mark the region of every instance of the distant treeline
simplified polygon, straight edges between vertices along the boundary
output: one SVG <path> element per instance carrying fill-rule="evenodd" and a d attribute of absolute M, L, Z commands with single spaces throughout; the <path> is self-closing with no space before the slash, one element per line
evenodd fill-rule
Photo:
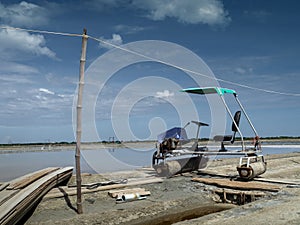
<path fill-rule="evenodd" d="M 11 146 L 31 146 L 50 145 L 58 146 L 63 145 L 74 145 L 77 143 L 74 141 L 72 142 L 50 142 L 43 143 L 45 142 L 29 143 L 14 143 L 4 144 L 0 144 L 0 147 Z M 296 139 L 300 139 L 300 136 L 297 137 L 293 136 L 274 136 L 270 137 L 260 137 L 261 139 L 266 140 L 276 140 L 281 139 L 279 140 Z M 115 142 L 107 141 L 103 141 L 99 142 L 92 142 L 88 144 L 97 144 L 101 143 L 104 144 L 108 144 L 113 143 L 120 144 L 123 142 L 119 141 L 113 141 Z M 244 140 L 253 140 L 253 137 L 244 137 Z M 208 138 L 201 138 L 200 141 L 207 141 L 210 139 Z M 142 142 L 144 141 L 140 141 L 136 140 L 138 141 L 124 141 L 127 142 Z M 152 141 L 154 142 L 157 140 L 147 140 L 146 142 Z M 240 140 L 239 136 L 235 139 Z"/>
<path fill-rule="evenodd" d="M 35 146 L 48 145 L 57 146 L 74 145 L 77 143 L 74 141 L 72 142 L 45 142 L 27 143 L 14 143 L 4 144 L 0 144 L 0 148 L 2 145 L 3 147 L 8 146 Z M 101 143 L 104 144 L 108 144 L 112 143 L 121 144 L 121 141 L 102 141 L 100 142 L 89 142 L 87 143 L 90 144 L 97 144 Z M 88 142 L 83 142 L 82 142 L 83 144 Z"/>
<path fill-rule="evenodd" d="M 275 137 L 261 137 L 261 139 L 271 139 L 269 140 L 276 139 L 300 139 L 300 136 L 296 137 L 292 136 L 279 136 Z"/>
<path fill-rule="evenodd" d="M 273 136 L 271 137 L 260 137 L 260 139 L 267 140 L 280 140 L 295 139 L 295 140 L 300 139 L 300 136 Z M 243 137 L 244 140 L 253 140 L 254 137 Z M 207 141 L 210 139 L 208 138 L 202 138 L 199 140 L 203 141 Z M 241 138 L 240 137 L 236 137 L 236 140 L 241 140 Z"/>
<path fill-rule="evenodd" d="M 56 146 L 63 145 L 69 145 L 76 144 L 76 142 L 49 142 L 51 143 L 47 142 L 37 142 L 35 143 L 14 143 L 4 144 L 0 144 L 0 148 L 2 146 L 35 146 L 39 145 L 37 146 L 44 145 L 58 145 Z"/>

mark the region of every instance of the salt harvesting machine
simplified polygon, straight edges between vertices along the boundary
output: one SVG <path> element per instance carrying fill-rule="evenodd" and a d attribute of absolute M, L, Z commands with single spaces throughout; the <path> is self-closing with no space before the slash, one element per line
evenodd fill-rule
<path fill-rule="evenodd" d="M 227 135 L 218 135 L 214 136 L 212 141 L 219 144 L 217 148 L 209 146 L 198 147 L 198 139 L 200 128 L 204 126 L 209 126 L 208 124 L 196 121 L 188 122 L 185 127 L 174 127 L 158 135 L 157 139 L 156 150 L 152 157 L 152 164 L 158 175 L 170 177 L 179 173 L 195 171 L 206 167 L 210 156 L 217 155 L 235 155 L 240 157 L 237 169 L 240 179 L 250 180 L 259 175 L 263 174 L 266 170 L 266 163 L 264 159 L 258 134 L 240 101 L 239 100 L 236 92 L 231 89 L 216 87 L 197 88 L 191 88 L 180 90 L 183 92 L 202 95 L 215 94 L 219 96 L 232 122 L 231 129 L 233 134 Z M 249 125 L 254 133 L 253 143 L 249 146 L 247 146 L 239 126 L 242 113 L 244 115 Z M 197 124 L 197 129 L 196 138 L 192 145 L 187 136 L 185 128 L 191 124 Z M 239 110 L 232 114 L 225 100 L 225 95 L 232 95 L 236 101 L 239 108 Z M 227 149 L 225 146 L 231 145 L 234 148 Z M 235 138 L 237 133 L 240 138 Z M 239 141 L 240 145 L 235 144 Z"/>

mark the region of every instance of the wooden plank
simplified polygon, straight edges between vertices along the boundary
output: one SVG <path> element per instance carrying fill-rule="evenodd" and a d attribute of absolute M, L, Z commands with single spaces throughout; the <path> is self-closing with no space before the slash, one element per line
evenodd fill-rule
<path fill-rule="evenodd" d="M 292 185 L 300 185 L 300 180 L 297 181 L 293 180 L 282 180 L 274 179 L 258 178 L 254 178 L 255 181 L 257 181 L 271 183 L 283 184 Z"/>
<path fill-rule="evenodd" d="M 234 177 L 232 175 L 217 173 L 215 171 L 207 170 L 198 170 L 198 175 L 205 175 L 217 177 L 228 178 Z"/>
<path fill-rule="evenodd" d="M 156 178 L 148 179 L 150 178 L 146 179 L 143 179 L 128 181 L 128 183 L 124 184 L 118 184 L 103 186 L 93 189 L 82 189 L 82 193 L 89 193 L 101 191 L 105 191 L 114 189 L 123 188 L 131 186 L 147 184 L 154 183 L 159 183 L 163 182 L 163 178 Z M 76 188 L 60 187 L 59 188 L 55 188 L 48 193 L 44 198 L 47 199 L 52 198 L 56 198 L 68 196 L 76 195 Z"/>
<path fill-rule="evenodd" d="M 265 192 L 259 191 L 251 191 L 237 190 L 221 188 L 217 188 L 213 190 L 213 192 L 218 193 L 225 193 L 223 192 L 230 194 L 240 194 L 242 193 L 246 195 L 263 196 L 267 195 L 266 194 Z"/>
<path fill-rule="evenodd" d="M 0 190 L 1 191 L 7 188 L 7 187 L 11 184 L 7 182 L 2 184 L 1 183 Z"/>
<path fill-rule="evenodd" d="M 136 194 L 138 193 L 140 197 L 144 196 L 148 196 L 152 193 L 150 191 L 146 191 L 144 188 L 134 188 L 132 189 L 126 189 L 115 191 L 110 191 L 109 190 L 108 195 L 114 198 L 117 198 L 123 195 L 130 194 Z"/>
<path fill-rule="evenodd" d="M 28 185 L 32 183 L 42 177 L 54 171 L 60 169 L 57 167 L 51 167 L 47 168 L 27 174 L 23 176 L 11 181 L 9 186 L 6 188 L 9 190 L 19 189 L 23 188 Z"/>
<path fill-rule="evenodd" d="M 27 213 L 31 208 L 45 193 L 49 191 L 49 189 L 57 184 L 63 180 L 68 176 L 70 177 L 72 172 L 73 168 L 64 168 L 57 172 L 54 172 L 38 180 L 27 187 L 21 190 L 14 196 L 2 205 L 0 207 L 0 224 L 7 224 L 5 223 L 14 224 Z"/>
<path fill-rule="evenodd" d="M 0 207 L 0 225 L 10 224 L 14 224 L 18 222 L 49 190 L 72 175 L 73 167 L 67 167 L 55 171 L 42 177 L 19 191 L 9 199 L 3 203 Z"/>
<path fill-rule="evenodd" d="M 253 181 L 249 182 L 233 181 L 226 179 L 205 178 L 193 178 L 192 181 L 194 181 L 216 186 L 221 187 L 234 189 L 249 190 L 254 190 L 269 191 L 276 192 L 280 190 L 280 187 L 275 185 L 267 184 L 265 184 Z"/>
<path fill-rule="evenodd" d="M 127 183 L 127 179 L 122 179 L 118 180 L 111 180 L 107 181 L 97 182 L 86 184 L 81 184 L 81 187 L 86 187 L 88 189 L 93 189 L 100 186 L 103 186 L 115 184 L 122 184 Z M 68 187 L 77 187 L 77 185 L 75 184 L 73 185 L 68 185 Z"/>
<path fill-rule="evenodd" d="M 10 198 L 19 191 L 17 190 L 4 190 L 0 192 L 0 205 L 2 204 Z"/>

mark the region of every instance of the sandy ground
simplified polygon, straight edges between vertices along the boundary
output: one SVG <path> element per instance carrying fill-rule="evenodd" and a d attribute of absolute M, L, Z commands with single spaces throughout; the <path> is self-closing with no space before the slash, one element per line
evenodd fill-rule
<path fill-rule="evenodd" d="M 142 187 L 151 192 L 147 199 L 117 204 L 115 199 L 108 196 L 107 191 L 101 191 L 83 195 L 83 206 L 84 214 L 78 215 L 76 212 L 76 196 L 69 196 L 65 198 L 47 199 L 42 200 L 25 224 L 119 224 L 226 224 L 300 224 L 300 185 L 291 185 L 283 184 L 279 185 L 282 189 L 278 192 L 265 192 L 266 196 L 247 204 L 239 206 L 232 204 L 218 203 L 220 199 L 212 191 L 216 187 L 191 181 L 191 177 L 199 177 L 203 176 L 196 173 L 187 173 L 168 179 L 164 179 L 163 183 L 156 183 L 131 187 L 131 188 Z M 268 169 L 266 173 L 261 176 L 264 178 L 300 182 L 300 153 L 289 153 L 291 154 L 266 156 L 268 165 Z M 83 183 L 98 182 L 111 179 L 138 178 L 156 176 L 150 169 L 141 169 L 136 171 L 114 173 L 98 175 L 83 175 Z M 211 171 L 221 174 L 225 174 L 235 176 L 237 173 L 235 169 L 239 159 L 227 159 L 210 162 L 206 171 Z M 74 177 L 69 182 L 74 183 Z"/>
<path fill-rule="evenodd" d="M 175 224 L 181 224 L 179 225 L 192 224 L 243 224 L 300 224 L 300 185 L 281 185 L 281 190 L 277 193 L 273 193 L 262 199 L 228 210 L 208 215 L 195 219 L 178 223 Z M 291 154 L 267 156 L 268 170 L 262 177 L 266 178 L 279 180 L 300 182 L 300 153 L 295 153 Z"/>

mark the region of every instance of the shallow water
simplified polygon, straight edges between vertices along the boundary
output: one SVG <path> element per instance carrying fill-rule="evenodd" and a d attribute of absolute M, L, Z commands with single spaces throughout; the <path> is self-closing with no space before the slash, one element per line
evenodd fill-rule
<path fill-rule="evenodd" d="M 8 151 L 5 153 L 0 154 L 0 182 L 4 182 L 34 171 L 48 167 L 54 167 L 75 166 L 75 154 L 73 149 L 71 150 L 53 151 L 46 151 L 32 152 L 28 151 L 24 152 L 18 152 L 12 153 L 12 151 Z M 101 173 L 134 169 L 140 167 L 152 165 L 151 164 L 152 155 L 155 149 L 147 150 L 140 150 L 142 151 L 124 148 L 115 149 L 85 150 L 81 152 L 81 171 L 84 173 Z M 272 154 L 278 154 L 296 152 L 300 152 L 300 145 L 294 143 L 289 145 L 284 143 L 280 144 L 263 145 L 263 155 Z M 225 156 L 217 156 L 217 158 L 221 158 Z"/>

